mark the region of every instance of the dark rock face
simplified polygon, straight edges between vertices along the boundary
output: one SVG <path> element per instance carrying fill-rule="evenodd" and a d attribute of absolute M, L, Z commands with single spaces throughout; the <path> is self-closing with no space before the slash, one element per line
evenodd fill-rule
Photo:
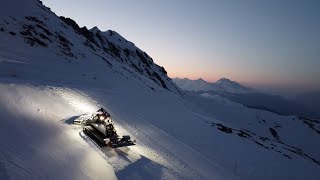
<path fill-rule="evenodd" d="M 148 61 L 145 56 L 141 53 L 140 52 L 139 50 L 136 50 L 136 55 L 138 56 L 142 63 L 143 63 L 148 67 L 150 67 L 150 65 Z"/>
<path fill-rule="evenodd" d="M 114 43 L 108 41 L 109 51 L 114 55 L 119 58 L 120 58 L 120 51 L 116 46 Z"/>
<path fill-rule="evenodd" d="M 107 32 L 101 32 L 98 28 L 94 27 L 94 28 L 90 30 L 94 36 L 95 41 L 99 44 L 102 50 L 116 59 L 120 62 L 128 63 L 129 67 L 134 71 L 149 78 L 162 87 L 166 89 L 180 93 L 180 91 L 167 76 L 167 72 L 164 68 L 159 66 L 154 63 L 152 58 L 149 55 L 138 48 L 131 42 L 128 41 L 112 30 L 108 30 Z"/>
<path fill-rule="evenodd" d="M 60 19 L 64 21 L 64 22 L 70 26 L 78 33 L 82 35 L 91 42 L 95 44 L 95 45 L 99 47 L 99 46 L 93 37 L 94 37 L 93 33 L 88 30 L 85 26 L 81 28 L 78 25 L 75 21 L 69 18 L 66 18 L 62 16 L 60 16 Z"/>
<path fill-rule="evenodd" d="M 166 85 L 166 84 L 159 75 L 160 74 L 158 74 L 155 72 L 154 71 L 152 75 L 158 80 L 159 80 L 163 88 L 164 87 L 166 89 L 168 89 Z"/>
<path fill-rule="evenodd" d="M 67 56 L 72 57 L 74 57 L 74 54 L 72 52 L 70 47 L 74 45 L 66 38 L 60 34 L 59 35 L 57 32 L 56 37 L 58 40 L 60 44 L 61 50 L 62 48 L 61 52 Z"/>
<path fill-rule="evenodd" d="M 278 141 L 280 141 L 279 135 L 278 134 L 276 130 L 272 128 L 269 128 L 270 131 L 273 137 Z"/>
<path fill-rule="evenodd" d="M 30 21 L 32 21 L 38 24 L 44 24 L 43 21 L 40 20 L 36 17 L 30 16 L 26 16 L 25 18 Z"/>
<path fill-rule="evenodd" d="M 303 117 L 299 117 L 297 118 L 310 128 L 317 133 L 320 134 L 320 120 L 312 119 Z"/>
<path fill-rule="evenodd" d="M 219 127 L 216 128 L 219 129 L 219 130 L 229 134 L 230 133 L 232 133 L 232 129 L 225 126 L 221 124 L 215 124 Z"/>
<path fill-rule="evenodd" d="M 128 57 L 130 56 L 130 51 L 126 48 L 123 50 L 127 58 Z"/>
<path fill-rule="evenodd" d="M 129 66 L 133 68 L 133 70 L 143 75 L 147 76 L 155 82 L 164 88 L 170 90 L 167 84 L 169 79 L 171 86 L 175 86 L 167 76 L 167 72 L 164 68 L 154 64 L 152 58 L 142 51 L 134 46 L 134 51 L 130 50 L 126 47 L 122 47 L 121 48 L 122 44 L 118 44 L 110 39 L 102 32 L 96 28 L 93 28 L 96 30 L 89 30 L 85 27 L 80 28 L 76 22 L 72 19 L 61 16 L 60 19 L 64 21 L 68 25 L 76 32 L 81 35 L 87 39 L 84 43 L 84 45 L 90 48 L 94 51 L 97 51 L 97 47 L 102 49 L 106 53 L 112 56 L 121 62 L 123 58 L 127 58 L 127 61 L 131 61 L 133 59 L 137 59 L 140 61 L 137 65 L 133 62 L 129 63 Z M 132 45 L 134 44 L 124 39 L 114 31 L 109 30 L 107 34 L 110 38 L 115 38 L 119 42 L 124 42 Z M 176 87 L 173 89 L 179 91 Z M 151 68 L 153 66 L 156 68 Z M 153 70 L 157 69 L 158 71 Z M 144 67 L 140 66 L 143 65 Z"/>
<path fill-rule="evenodd" d="M 30 44 L 30 46 L 35 46 L 39 45 L 45 47 L 49 46 L 47 45 L 49 44 L 44 41 L 48 41 L 51 42 L 51 41 L 48 36 L 45 35 L 41 32 L 40 31 L 44 29 L 46 29 L 42 27 L 43 25 L 44 23 L 41 21 L 37 19 L 39 18 L 34 17 L 26 16 L 28 17 L 24 17 L 28 20 L 33 22 L 29 24 L 24 24 L 22 25 L 22 29 L 20 32 L 23 38 L 24 36 L 25 42 L 26 42 Z M 50 35 L 53 35 L 47 30 L 43 32 Z M 38 30 L 37 26 L 41 27 L 43 29 Z"/>
<path fill-rule="evenodd" d="M 163 68 L 165 67 L 160 67 L 160 69 L 162 73 L 167 75 L 167 71 Z"/>

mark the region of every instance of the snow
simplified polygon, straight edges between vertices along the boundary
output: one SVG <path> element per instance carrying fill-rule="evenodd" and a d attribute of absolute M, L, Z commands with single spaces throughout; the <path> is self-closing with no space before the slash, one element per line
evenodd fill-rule
<path fill-rule="evenodd" d="M 60 121 L 64 118 L 72 115 L 77 112 L 51 88 L 42 88 L 19 84 L 0 84 L 1 97 L 0 102 L 1 106 L 0 111 L 2 117 L 0 123 L 1 163 L 3 176 L 0 179 L 107 179 L 116 179 L 113 168 L 106 162 L 87 144 L 69 127 Z"/>
<path fill-rule="evenodd" d="M 0 11 L 0 25 L 6 28 L 6 32 L 0 32 L 0 141 L 0 179 L 219 179 L 223 180 L 248 179 L 306 179 L 315 180 L 320 178 L 319 165 L 307 158 L 285 149 L 290 146 L 302 149 L 303 153 L 317 160 L 320 160 L 320 146 L 318 142 L 319 134 L 304 124 L 295 117 L 279 115 L 264 111 L 250 109 L 221 97 L 203 93 L 199 95 L 188 93 L 181 94 L 168 77 L 164 78 L 169 88 L 165 89 L 145 74 L 133 70 L 128 63 L 98 50 L 94 51 L 83 45 L 85 38 L 76 33 L 53 14 L 33 4 L 38 1 L 27 0 L 22 2 L 13 0 L 5 7 L 21 9 L 22 5 L 30 9 L 15 12 L 8 10 Z M 119 135 L 128 135 L 137 140 L 137 145 L 118 149 L 100 148 L 82 132 L 82 126 L 71 124 L 75 119 L 84 119 L 101 107 L 105 108 L 112 117 Z M 24 15 L 33 15 L 46 22 L 48 29 L 63 33 L 72 43 L 71 50 L 78 58 L 69 57 L 60 53 L 59 44 L 55 39 L 46 47 L 28 45 L 20 35 L 12 36 L 7 31 L 18 31 L 20 27 L 19 21 L 25 22 Z M 127 41 L 115 32 L 111 41 L 118 45 L 134 49 L 134 45 Z M 235 133 L 241 130 L 251 132 L 251 138 L 244 138 Z M 281 143 L 270 133 L 270 128 L 274 128 L 280 137 Z M 157 65 L 153 64 L 148 67 L 150 71 L 159 72 Z M 229 91 L 236 86 L 228 81 L 227 88 L 222 89 Z M 129 60 L 142 66 L 137 58 L 130 57 Z M 198 83 L 207 88 L 208 84 L 199 78 Z M 105 57 L 113 66 L 107 64 L 100 56 Z M 9 14 L 19 20 L 10 20 Z M 7 26 L 3 20 L 11 21 Z M 232 133 L 227 133 L 228 128 L 232 129 Z M 51 20 L 45 21 L 43 15 Z M 260 137 L 269 139 L 264 142 Z M 90 31 L 99 31 L 96 27 Z M 257 142 L 269 147 L 265 148 Z M 107 31 L 104 36 L 110 36 Z M 272 150 L 271 144 L 276 145 Z"/>
<path fill-rule="evenodd" d="M 215 100 L 213 101 L 221 105 L 235 106 L 239 107 L 243 107 L 243 105 L 233 102 L 229 100 L 218 95 L 214 95 L 207 93 L 201 93 L 200 96 L 203 97 L 211 99 Z"/>
<path fill-rule="evenodd" d="M 10 174 L 10 178 L 20 179 L 25 176 L 30 177 L 30 179 L 45 178 L 52 176 L 51 169 L 59 170 L 59 176 L 54 176 L 56 178 L 69 179 L 85 179 L 89 178 L 100 179 L 107 177 L 114 178 L 111 172 L 114 170 L 118 177 L 127 177 L 132 176 L 147 179 L 151 177 L 183 179 L 193 179 L 202 176 L 182 163 L 176 156 L 184 160 L 193 162 L 192 168 L 209 169 L 202 173 L 212 173 L 209 171 L 211 164 L 198 153 L 158 128 L 143 121 L 143 125 L 137 125 L 133 131 L 140 131 L 132 134 L 134 138 L 138 137 L 138 145 L 122 150 L 111 150 L 113 149 L 101 150 L 97 149 L 92 142 L 88 142 L 88 138 L 84 136 L 79 128 L 71 126 L 65 123 L 70 119 L 74 119 L 74 115 L 79 115 L 87 113 L 89 107 L 95 107 L 94 102 L 90 97 L 79 90 L 74 90 L 64 87 L 42 86 L 26 84 L 19 82 L 12 84 L 1 83 L 1 96 L 1 106 L 6 110 L 2 113 L 12 112 L 4 119 L 12 119 L 9 123 L 6 121 L 1 121 L 1 127 L 10 126 L 0 131 L 4 133 L 1 137 L 10 136 L 9 140 L 18 143 L 8 147 L 19 151 L 6 150 L 2 151 L 3 154 L 12 153 L 14 157 L 21 157 L 21 161 L 18 166 L 28 170 L 27 174 L 18 172 L 17 170 L 10 168 L 7 162 L 14 161 L 18 161 L 5 158 L 5 173 Z M 122 134 L 128 133 L 125 129 L 121 129 L 127 125 L 120 125 L 121 121 L 117 119 L 116 129 Z M 36 152 L 45 152 L 45 154 L 37 156 Z M 166 144 L 169 148 L 167 153 L 163 144 Z M 13 144 L 6 141 L 0 140 L 5 144 Z M 206 180 L 213 176 L 206 175 Z M 30 151 L 35 154 L 34 156 L 29 155 Z M 80 104 L 88 104 L 85 108 Z M 87 167 L 94 167 L 98 166 L 100 167 L 91 169 Z M 175 155 L 169 155 L 174 151 Z M 14 129 L 15 131 L 7 130 L 6 129 Z M 76 173 L 78 176 L 71 176 Z M 12 120 L 15 124 L 11 125 Z M 22 157 L 30 157 L 26 159 Z M 112 165 L 113 169 L 109 167 Z"/>
<path fill-rule="evenodd" d="M 121 179 L 132 177 L 147 179 L 154 177 L 161 179 L 210 179 L 214 176 L 218 179 L 236 179 L 241 177 L 247 179 L 261 179 L 289 177 L 298 179 L 307 174 L 316 175 L 318 167 L 311 163 L 298 157 L 293 164 L 289 159 L 270 151 L 262 149 L 253 143 L 217 131 L 206 125 L 205 121 L 210 121 L 247 129 L 260 134 L 265 134 L 263 128 L 257 125 L 247 126 L 245 121 L 238 121 L 242 119 L 256 119 L 257 113 L 261 118 L 265 118 L 270 125 L 274 121 L 283 125 L 289 125 L 290 117 L 282 117 L 272 114 L 223 103 L 206 97 L 199 98 L 202 102 L 195 100 L 186 100 L 174 94 L 165 91 L 161 93 L 142 91 L 141 87 L 130 84 L 131 89 L 129 93 L 123 86 L 113 87 L 113 90 L 99 87 L 88 87 L 83 84 L 77 84 L 73 85 L 47 82 L 44 87 L 43 82 L 19 80 L 12 78 L 6 78 L 1 80 L 1 108 L 5 119 L 11 119 L 11 121 L 1 121 L 1 132 L 7 135 L 1 135 L 1 146 L 6 148 L 1 149 L 2 154 L 14 154 L 2 159 L 6 174 L 10 174 L 10 178 L 19 179 L 25 176 L 33 178 L 52 176 L 50 169 L 60 170 L 59 176 L 55 175 L 54 177 L 72 179 L 82 179 L 70 174 L 77 174 L 81 177 L 98 179 L 112 176 L 103 172 L 108 169 Z M 137 140 L 137 145 L 119 150 L 105 149 L 100 150 L 81 131 L 78 126 L 66 124 L 69 119 L 74 119 L 100 106 L 106 107 L 114 119 L 119 134 L 128 134 Z M 296 122 L 295 127 L 287 127 L 285 133 L 279 132 L 282 138 L 288 139 L 294 143 L 298 143 L 297 139 L 286 137 L 286 133 L 291 134 L 297 129 L 310 138 L 315 135 Z M 302 147 L 307 144 L 301 140 L 300 148 L 314 150 L 306 153 L 318 156 L 318 148 L 312 147 Z M 30 172 L 25 173 L 11 167 L 11 160 Z M 32 160 L 24 158 L 30 156 L 28 151 L 47 152 L 44 154 L 31 156 Z M 205 107 L 211 107 L 212 114 L 203 111 L 202 103 L 208 103 Z M 89 164 L 94 167 L 100 162 L 101 170 L 88 168 Z M 306 167 L 304 173 L 296 170 Z M 197 135 L 190 133 L 196 129 Z M 199 108 L 193 107 L 194 102 Z M 14 157 L 22 159 L 9 159 Z M 309 179 L 317 179 L 310 176 Z M 18 144 L 9 143 L 13 141 Z M 279 122 L 275 118 L 280 118 Z"/>
<path fill-rule="evenodd" d="M 252 93 L 256 91 L 252 89 L 244 86 L 234 81 L 228 80 L 230 79 L 222 78 L 220 79 L 214 83 L 210 83 L 200 78 L 196 80 L 191 80 L 187 78 L 182 79 L 178 78 L 174 78 L 173 80 L 176 85 L 182 89 L 186 91 L 196 91 L 194 92 L 205 91 L 223 92 L 234 93 Z"/>

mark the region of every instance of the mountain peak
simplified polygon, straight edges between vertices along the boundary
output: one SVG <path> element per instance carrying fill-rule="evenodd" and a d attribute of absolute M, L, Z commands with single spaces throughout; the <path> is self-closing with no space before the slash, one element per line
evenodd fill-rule
<path fill-rule="evenodd" d="M 221 92 L 240 93 L 250 93 L 254 91 L 251 88 L 244 86 L 237 82 L 226 78 L 222 78 L 217 81 L 213 83 L 208 82 L 200 78 L 196 80 L 191 80 L 184 78 L 186 79 L 173 79 L 173 80 L 181 89 L 189 91 L 210 91 Z"/>
<path fill-rule="evenodd" d="M 201 78 L 200 78 L 195 81 L 207 82 Z"/>
<path fill-rule="evenodd" d="M 90 31 L 97 32 L 101 32 L 101 30 L 96 26 L 95 26 L 91 29 L 90 30 Z"/>
<path fill-rule="evenodd" d="M 217 81 L 215 82 L 218 83 L 235 83 L 235 81 L 233 81 L 227 78 L 222 78 Z"/>

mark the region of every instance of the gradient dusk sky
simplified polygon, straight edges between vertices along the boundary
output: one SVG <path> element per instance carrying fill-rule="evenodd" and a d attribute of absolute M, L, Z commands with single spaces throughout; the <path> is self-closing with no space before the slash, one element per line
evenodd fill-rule
<path fill-rule="evenodd" d="M 103 31 L 111 29 L 116 31 L 128 40 L 133 42 L 141 49 L 148 53 L 154 60 L 158 64 L 165 67 L 170 77 L 185 77 L 193 79 L 201 78 L 212 82 L 224 77 L 255 87 L 274 88 L 292 88 L 298 90 L 320 90 L 320 1 L 314 0 L 301 1 L 291 0 L 199 0 L 120 0 L 115 1 L 107 0 L 43 0 L 44 4 L 50 7 L 56 14 L 72 18 L 81 26 L 86 26 L 90 28 L 96 26 Z"/>

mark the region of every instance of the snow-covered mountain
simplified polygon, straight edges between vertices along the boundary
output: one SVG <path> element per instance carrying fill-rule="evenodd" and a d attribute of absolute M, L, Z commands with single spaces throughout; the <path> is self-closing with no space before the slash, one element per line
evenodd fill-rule
<path fill-rule="evenodd" d="M 85 27 L 81 28 L 71 19 L 58 17 L 39 1 L 33 0 L 10 0 L 0 5 L 0 164 L 0 179 L 142 179 L 263 179 L 319 179 L 320 155 L 319 133 L 320 121 L 290 116 L 282 116 L 269 112 L 249 108 L 216 95 L 202 93 L 201 95 L 184 93 L 168 78 L 164 69 L 156 64 L 148 55 L 114 31 L 101 32 L 97 27 L 89 30 Z M 125 148 L 114 149 L 97 147 L 82 131 L 81 127 L 70 124 L 73 120 L 96 111 L 100 107 L 104 108 L 112 115 L 118 134 L 128 134 L 137 141 L 137 145 Z"/>
<path fill-rule="evenodd" d="M 234 81 L 224 78 L 222 78 L 217 81 L 213 83 L 210 83 L 200 78 L 196 80 L 191 80 L 187 78 L 182 79 L 180 78 L 174 78 L 173 80 L 176 85 L 182 89 L 188 91 L 211 91 L 220 92 L 239 93 L 252 93 L 256 91 L 251 88 L 247 87 L 246 87 Z"/>
<path fill-rule="evenodd" d="M 173 81 L 177 86 L 186 91 L 190 91 L 201 95 L 204 94 L 209 94 L 212 96 L 220 96 L 232 101 L 242 104 L 248 107 L 258 109 L 265 110 L 276 113 L 284 115 L 295 115 L 313 118 L 319 118 L 320 116 L 319 112 L 317 110 L 316 102 L 320 102 L 313 98 L 314 103 L 312 105 L 306 104 L 301 101 L 293 99 L 287 99 L 281 96 L 264 93 L 249 87 L 244 86 L 234 81 L 224 78 L 222 78 L 217 81 L 213 83 L 206 82 L 202 79 L 195 80 L 191 80 L 186 78 L 182 79 L 178 78 L 174 78 Z"/>
<path fill-rule="evenodd" d="M 57 16 L 39 2 L 32 2 L 28 0 L 24 2 L 16 1 L 3 3 L 1 15 L 2 19 L 0 26 L 0 30 L 5 37 L 2 42 L 3 49 L 10 44 L 8 41 L 23 41 L 31 46 L 31 49 L 40 49 L 48 57 L 59 57 L 65 61 L 60 60 L 60 63 L 68 63 L 72 66 L 79 66 L 84 63 L 102 63 L 97 61 L 102 60 L 104 68 L 108 67 L 114 69 L 121 69 L 130 73 L 140 81 L 142 77 L 151 80 L 156 84 L 172 92 L 178 93 L 179 91 L 173 83 L 167 76 L 164 68 L 159 66 L 154 63 L 151 57 L 131 43 L 115 32 L 110 30 L 102 33 L 97 27 L 89 30 L 85 27 L 81 28 L 71 19 L 63 17 L 58 18 Z M 1 69 L 3 74 L 13 73 L 11 68 Z M 23 66 L 24 69 L 31 66 Z M 31 3 L 35 3 L 35 5 L 30 5 Z M 55 72 L 46 72 L 50 74 Z M 45 62 L 43 65 L 48 66 Z M 154 88 L 154 85 L 149 88 Z M 42 61 L 37 64 L 40 65 Z M 141 77 L 136 74 L 142 75 Z"/>

